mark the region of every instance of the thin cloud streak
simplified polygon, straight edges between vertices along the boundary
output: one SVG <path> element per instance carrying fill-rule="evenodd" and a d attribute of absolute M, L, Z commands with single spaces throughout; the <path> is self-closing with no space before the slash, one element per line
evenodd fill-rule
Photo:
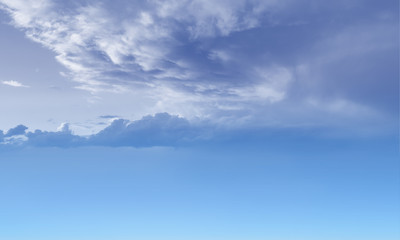
<path fill-rule="evenodd" d="M 14 87 L 21 87 L 28 88 L 29 86 L 24 85 L 21 83 L 17 81 L 11 80 L 9 81 L 2 81 L 2 84 Z"/>

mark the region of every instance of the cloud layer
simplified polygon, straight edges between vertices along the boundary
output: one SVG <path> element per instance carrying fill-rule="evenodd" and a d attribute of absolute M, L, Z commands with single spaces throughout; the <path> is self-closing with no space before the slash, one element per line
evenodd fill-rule
<path fill-rule="evenodd" d="M 138 92 L 152 99 L 152 113 L 165 111 L 190 118 L 199 117 L 211 119 L 217 122 L 275 125 L 339 124 L 380 118 L 394 118 L 398 111 L 398 101 L 397 40 L 398 14 L 393 11 L 396 1 L 389 1 L 385 4 L 358 0 L 324 3 L 316 1 L 298 1 L 254 0 L 218 1 L 202 0 L 96 1 L 0 0 L 0 7 L 10 15 L 14 26 L 24 31 L 27 37 L 55 52 L 57 60 L 69 70 L 63 75 L 77 82 L 77 88 L 89 91 L 96 96 L 106 92 L 115 94 L 132 91 Z"/>
<path fill-rule="evenodd" d="M 352 129 L 348 129 L 344 131 L 340 128 L 306 127 L 300 128 L 296 127 L 292 128 L 260 127 L 233 128 L 226 126 L 217 126 L 213 123 L 202 121 L 197 122 L 189 121 L 184 118 L 166 113 L 157 113 L 159 114 L 145 116 L 139 120 L 131 121 L 124 119 L 113 119 L 109 125 L 97 133 L 85 136 L 81 136 L 73 133 L 69 127 L 69 123 L 64 123 L 55 131 L 45 131 L 41 130 L 27 131 L 27 127 L 22 124 L 10 129 L 5 133 L 0 130 L 0 147 L 57 147 L 64 148 L 94 146 L 121 147 L 143 147 L 166 146 L 173 147 L 206 144 L 232 143 L 249 142 L 253 141 L 264 144 L 275 144 L 279 145 L 280 141 L 298 141 L 306 136 L 309 140 L 321 138 L 357 138 L 369 136 Z M 394 133 L 387 133 L 382 137 L 392 137 Z M 380 136 L 372 132 L 368 135 L 371 136 Z"/>
<path fill-rule="evenodd" d="M 152 87 L 167 84 L 170 88 L 174 83 L 197 92 L 214 91 L 223 84 L 226 89 L 220 87 L 221 94 L 231 95 L 240 94 L 232 80 L 233 75 L 224 76 L 222 67 L 214 69 L 204 69 L 232 59 L 228 52 L 210 47 L 204 46 L 207 41 L 228 36 L 234 33 L 254 28 L 260 25 L 260 20 L 268 8 L 277 5 L 277 1 L 221 1 L 217 3 L 209 1 L 140 1 L 129 3 L 123 1 L 107 2 L 90 1 L 83 3 L 66 4 L 62 2 L 45 0 L 15 1 L 2 0 L 3 8 L 10 13 L 16 26 L 25 30 L 28 37 L 56 52 L 58 61 L 70 70 L 69 74 L 76 81 L 81 83 L 80 88 L 95 92 L 103 90 L 122 91 L 124 83 L 137 83 Z M 246 82 L 270 88 L 261 95 L 274 101 L 281 99 L 283 83 L 277 88 L 261 75 L 258 79 L 247 79 Z"/>
<path fill-rule="evenodd" d="M 67 147 L 90 146 L 129 146 L 140 147 L 163 146 L 175 146 L 203 140 L 210 139 L 212 134 L 212 130 L 210 126 L 203 126 L 194 124 L 183 118 L 165 113 L 159 113 L 153 116 L 146 116 L 139 120 L 133 122 L 122 119 L 114 119 L 111 124 L 96 134 L 88 136 L 79 136 L 74 134 L 69 128 L 68 124 L 64 124 L 55 132 L 38 130 L 26 132 L 27 127 L 23 125 L 19 125 L 9 130 L 5 134 L 0 130 L 0 144 L 5 145 L 18 146 L 51 147 Z"/>

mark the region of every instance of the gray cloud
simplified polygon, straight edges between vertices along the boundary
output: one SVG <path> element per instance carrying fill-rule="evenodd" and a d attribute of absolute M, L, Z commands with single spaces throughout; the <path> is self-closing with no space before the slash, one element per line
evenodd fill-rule
<path fill-rule="evenodd" d="M 16 135 L 22 135 L 26 137 L 26 140 L 19 140 L 18 144 L 27 146 L 44 147 L 64 147 L 93 146 L 127 146 L 140 147 L 163 146 L 174 146 L 209 139 L 212 131 L 210 126 L 203 126 L 191 124 L 188 120 L 180 117 L 171 115 L 167 113 L 159 113 L 152 116 L 146 116 L 139 120 L 131 122 L 127 120 L 121 119 L 114 120 L 110 125 L 98 133 L 86 137 L 82 136 L 74 135 L 68 127 L 68 124 L 63 124 L 62 129 L 56 132 L 37 130 L 25 133 L 26 127 L 21 125 L 9 130 L 5 136 L 9 137 Z M 3 142 L 3 132 L 0 130 L 0 142 Z M 14 142 L 3 143 L 4 144 L 14 144 Z"/>
<path fill-rule="evenodd" d="M 82 137 L 74 135 L 70 132 L 51 132 L 36 130 L 36 131 L 27 133 L 26 136 L 29 139 L 24 143 L 29 146 L 46 147 L 72 147 L 83 146 L 87 144 L 87 140 Z"/>
<path fill-rule="evenodd" d="M 24 135 L 26 130 L 29 129 L 25 126 L 23 125 L 19 125 L 15 127 L 8 130 L 6 134 L 3 136 L 8 137 L 19 135 Z"/>
<path fill-rule="evenodd" d="M 104 119 L 109 119 L 118 118 L 118 116 L 114 115 L 101 115 L 103 116 L 99 116 L 99 118 Z"/>
<path fill-rule="evenodd" d="M 153 116 L 147 116 L 139 120 L 132 122 L 122 119 L 114 120 L 108 127 L 96 134 L 89 137 L 88 142 L 92 144 L 99 145 L 134 146 L 152 146 L 156 145 L 165 146 L 172 146 L 180 143 L 189 142 L 204 137 L 203 129 L 190 124 L 186 119 L 176 116 L 172 116 L 166 113 L 159 113 Z"/>
<path fill-rule="evenodd" d="M 256 126 L 240 128 L 231 128 L 227 125 L 223 125 L 217 126 L 208 122 L 191 122 L 184 118 L 166 113 L 157 113 L 159 114 L 145 116 L 139 120 L 131 121 L 124 119 L 117 119 L 98 133 L 87 136 L 80 136 L 75 134 L 69 129 L 68 124 L 63 124 L 59 131 L 54 132 L 38 130 L 25 132 L 26 126 L 20 125 L 13 129 L 8 138 L 0 130 L 0 147 L 55 147 L 66 148 L 90 146 L 126 147 L 143 147 L 166 146 L 173 147 L 204 144 L 212 144 L 217 143 L 228 144 L 232 142 L 240 143 L 242 141 L 260 141 L 264 143 L 273 143 L 278 140 L 287 141 L 296 141 L 295 136 L 306 136 L 311 139 L 323 136 L 323 138 L 330 136 L 336 138 L 342 136 L 347 138 L 361 136 L 377 136 L 372 130 L 369 132 L 358 132 L 354 129 L 344 129 L 343 127 L 329 128 L 310 126 L 278 128 L 268 128 L 260 126 Z M 393 131 L 386 131 L 385 136 L 393 136 Z"/>

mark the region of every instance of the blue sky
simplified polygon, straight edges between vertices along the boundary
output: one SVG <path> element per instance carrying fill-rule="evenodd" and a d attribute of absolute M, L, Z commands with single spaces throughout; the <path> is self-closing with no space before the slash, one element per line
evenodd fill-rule
<path fill-rule="evenodd" d="M 282 239 L 286 240 L 319 239 L 372 240 L 377 239 L 394 240 L 399 238 L 398 150 L 396 142 L 379 139 L 373 141 L 325 140 L 287 137 L 283 140 L 267 141 L 248 141 L 223 144 L 219 143 L 181 148 L 138 148 L 92 147 L 67 149 L 59 148 L 27 148 L 17 151 L 8 149 L 0 152 L 0 187 L 2 191 L 0 202 L 0 239 L 35 239 L 153 239 L 219 239 Z"/>
<path fill-rule="evenodd" d="M 267 239 L 293 240 L 308 239 L 397 239 L 399 235 L 399 141 L 399 24 L 398 1 L 343 0 L 328 2 L 309 0 L 222 0 L 72 1 L 50 0 L 0 0 L 0 188 L 3 196 L 0 201 L 0 224 L 0 239 Z"/>

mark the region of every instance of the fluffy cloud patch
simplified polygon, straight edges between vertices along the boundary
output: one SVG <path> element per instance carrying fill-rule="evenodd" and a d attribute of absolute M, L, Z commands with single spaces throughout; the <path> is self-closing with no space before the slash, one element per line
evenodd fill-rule
<path fill-rule="evenodd" d="M 8 130 L 6 134 L 3 136 L 8 137 L 10 137 L 18 135 L 24 135 L 26 130 L 29 129 L 25 126 L 23 125 L 19 125 L 15 127 Z"/>
<path fill-rule="evenodd" d="M 197 126 L 190 124 L 188 120 L 177 116 L 172 116 L 166 113 L 159 113 L 153 116 L 147 116 L 137 121 L 131 122 L 122 119 L 114 120 L 108 127 L 96 134 L 91 136 L 88 140 L 91 144 L 100 145 L 135 146 L 152 146 L 156 145 L 165 146 L 171 145 L 172 146 L 181 143 L 189 142 L 206 137 L 207 131 Z"/>
<path fill-rule="evenodd" d="M 21 83 L 17 81 L 12 80 L 10 81 L 2 81 L 2 84 L 14 87 L 29 87 L 25 85 L 24 85 Z"/>
<path fill-rule="evenodd" d="M 29 146 L 48 147 L 72 147 L 83 146 L 87 144 L 87 140 L 84 138 L 73 134 L 70 131 L 52 132 L 37 130 L 33 131 L 35 132 L 29 132 L 26 134 L 27 140 L 25 144 Z"/>

